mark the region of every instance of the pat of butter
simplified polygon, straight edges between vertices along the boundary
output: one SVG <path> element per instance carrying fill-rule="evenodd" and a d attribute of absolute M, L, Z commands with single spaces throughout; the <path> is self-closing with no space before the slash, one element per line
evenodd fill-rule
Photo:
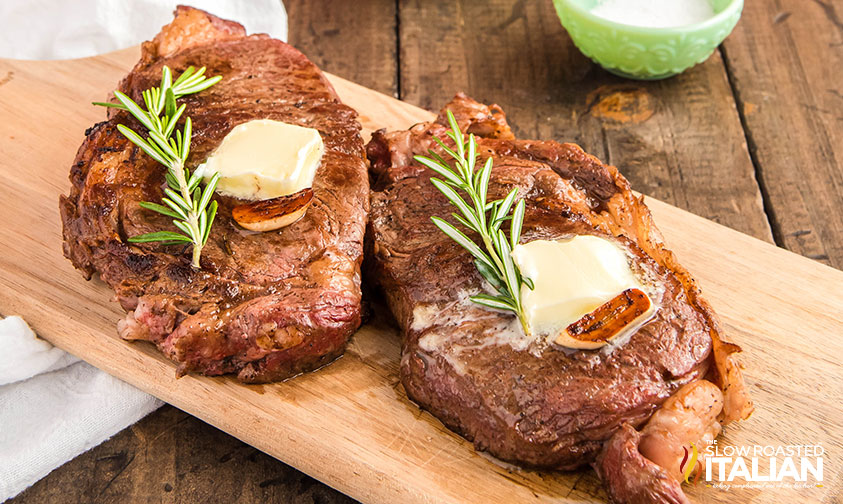
<path fill-rule="evenodd" d="M 320 164 L 324 149 L 322 138 L 317 130 L 273 120 L 261 119 L 239 124 L 227 134 L 219 146 L 197 170 L 207 180 L 216 173 L 221 174 L 216 190 L 222 194 L 248 200 L 263 200 L 291 194 L 312 186 L 315 173 Z"/>
<path fill-rule="evenodd" d="M 517 245 L 511 253 L 523 276 L 531 279 L 535 287 L 532 291 L 525 285 L 521 289 L 522 303 L 531 333 L 548 337 L 550 341 L 573 348 L 597 348 L 604 345 L 606 341 L 582 341 L 571 338 L 566 331 L 567 327 L 628 289 L 635 288 L 647 292 L 631 270 L 626 253 L 617 245 L 606 239 L 590 235 L 579 235 L 567 240 L 553 241 L 539 240 Z M 646 318 L 640 317 L 636 322 L 649 318 L 653 313 L 652 302 Z"/>

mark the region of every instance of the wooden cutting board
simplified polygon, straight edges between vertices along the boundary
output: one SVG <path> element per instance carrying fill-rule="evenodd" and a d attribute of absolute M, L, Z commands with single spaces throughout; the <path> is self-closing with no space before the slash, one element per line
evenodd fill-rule
<path fill-rule="evenodd" d="M 175 377 L 175 366 L 146 343 L 128 343 L 118 339 L 114 325 L 123 316 L 106 285 L 97 279 L 86 283 L 62 255 L 58 195 L 69 191 L 68 172 L 86 127 L 105 118 L 105 111 L 89 104 L 105 98 L 137 59 L 137 49 L 87 59 L 49 62 L 0 61 L 0 315 L 22 315 L 40 336 L 112 374 L 204 420 L 365 503 L 475 502 L 480 503 L 605 501 L 605 495 L 591 470 L 562 474 L 521 470 L 490 460 L 407 400 L 398 378 L 399 337 L 383 316 L 356 333 L 345 356 L 322 370 L 281 384 L 248 386 L 229 378 Z M 730 340 L 742 345 L 746 378 L 757 408 L 751 419 L 728 427 L 719 445 L 820 444 L 825 448 L 823 486 L 804 489 L 714 489 L 701 485 L 687 489 L 695 502 L 828 502 L 840 497 L 843 448 L 843 372 L 838 360 L 843 354 L 843 273 L 657 201 L 648 201 L 669 246 L 698 278 L 705 294 L 723 319 Z M 431 113 L 335 77 L 330 77 L 344 101 L 358 110 L 367 133 L 378 127 L 401 129 L 432 117 Z"/>

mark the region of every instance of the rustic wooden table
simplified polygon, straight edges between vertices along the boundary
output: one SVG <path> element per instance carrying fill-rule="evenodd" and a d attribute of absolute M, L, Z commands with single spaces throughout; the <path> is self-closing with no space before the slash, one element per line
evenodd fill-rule
<path fill-rule="evenodd" d="M 736 30 L 706 62 L 677 77 L 659 82 L 638 82 L 619 79 L 598 68 L 576 50 L 559 23 L 549 0 L 369 0 L 363 1 L 287 0 L 291 42 L 325 70 L 434 111 L 460 89 L 480 100 L 500 103 L 520 137 L 574 141 L 606 162 L 618 166 L 637 190 L 718 222 L 843 270 L 843 5 L 832 0 L 749 0 Z M 256 502 L 341 503 L 353 500 L 193 417 L 167 405 L 110 440 L 58 468 L 11 502 Z"/>

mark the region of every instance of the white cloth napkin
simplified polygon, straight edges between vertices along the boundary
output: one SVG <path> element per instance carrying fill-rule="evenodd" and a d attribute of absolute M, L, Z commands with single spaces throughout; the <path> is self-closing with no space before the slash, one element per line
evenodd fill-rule
<path fill-rule="evenodd" d="M 103 372 L 38 338 L 20 317 L 8 317 L 0 321 L 0 353 L 6 357 L 0 360 L 0 502 L 17 494 L 62 464 L 107 439 L 161 406 L 162 402 Z"/>
<path fill-rule="evenodd" d="M 19 59 L 63 59 L 87 57 L 133 46 L 151 38 L 172 19 L 172 14 L 177 4 L 184 4 L 203 9 L 220 17 L 237 21 L 244 25 L 249 33 L 267 33 L 280 40 L 287 39 L 287 16 L 281 0 L 36 0 L 1 0 L 0 5 L 0 57 Z"/>
<path fill-rule="evenodd" d="M 98 444 L 160 407 L 162 402 L 56 348 L 37 337 L 19 316 L 0 320 L 0 373 L 0 502 L 16 495 L 60 465 Z M 170 20 L 176 4 L 185 3 L 243 24 L 249 33 L 268 33 L 275 38 L 286 40 L 288 20 L 281 0 L 0 0 L 0 58 L 33 59 L 63 59 L 85 57 L 130 47 L 151 38 Z"/>

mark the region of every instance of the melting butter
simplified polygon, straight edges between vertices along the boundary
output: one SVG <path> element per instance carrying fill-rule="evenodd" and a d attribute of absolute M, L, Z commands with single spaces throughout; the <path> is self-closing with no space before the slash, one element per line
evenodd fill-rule
<path fill-rule="evenodd" d="M 205 162 L 197 168 L 205 179 L 209 179 L 216 173 L 221 174 L 216 190 L 222 194 L 248 200 L 263 200 L 291 194 L 312 186 L 314 177 L 324 152 L 324 145 L 318 130 L 273 120 L 261 119 L 246 122 L 236 126 L 225 137 L 219 146 Z"/>
<path fill-rule="evenodd" d="M 566 330 L 568 326 L 630 288 L 636 288 L 646 293 L 649 289 L 645 288 L 632 271 L 626 252 L 610 240 L 590 235 L 579 235 L 570 239 L 557 241 L 539 240 L 517 245 L 512 252 L 512 257 L 523 275 L 534 282 L 534 290 L 523 285 L 521 293 L 523 307 L 527 317 L 531 333 L 547 337 L 550 342 L 571 348 L 594 349 L 605 345 L 606 341 L 584 341 L 571 337 Z M 612 338 L 629 333 L 651 317 L 655 310 L 651 299 L 650 308 Z"/>

